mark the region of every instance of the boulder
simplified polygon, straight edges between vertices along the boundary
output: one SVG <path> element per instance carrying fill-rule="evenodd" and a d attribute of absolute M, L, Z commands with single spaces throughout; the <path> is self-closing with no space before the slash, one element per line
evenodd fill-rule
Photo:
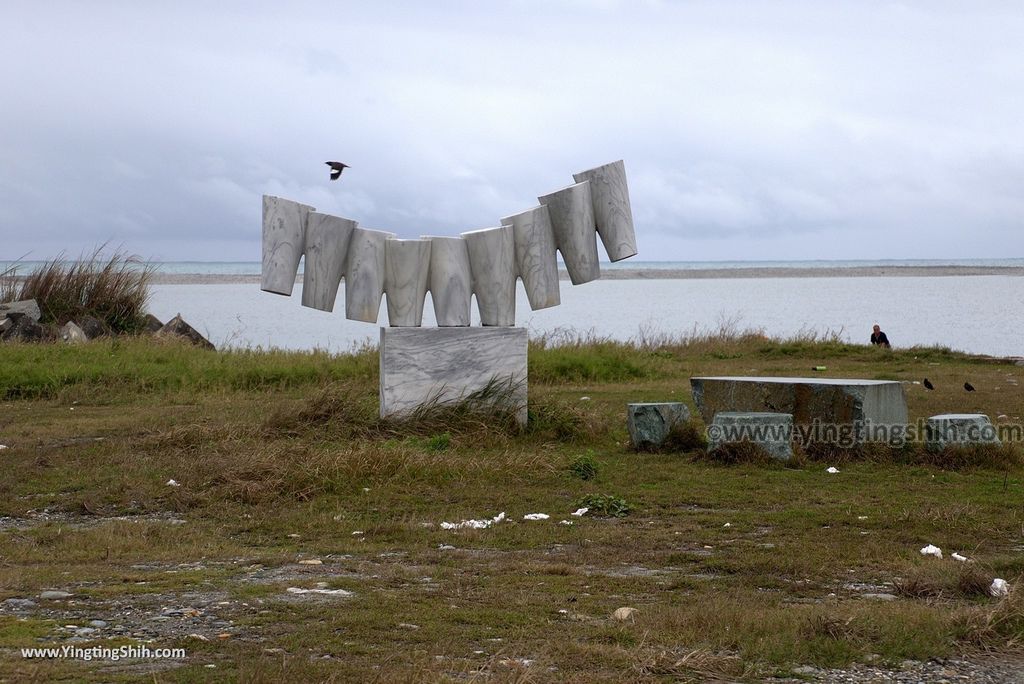
<path fill-rule="evenodd" d="M 58 334 L 63 341 L 69 343 L 79 343 L 89 341 L 88 337 L 81 327 L 72 321 L 69 321 L 59 329 Z"/>
<path fill-rule="evenodd" d="M 39 323 L 41 316 L 41 311 L 35 298 L 29 300 L 25 300 L 0 304 L 0 318 L 10 313 L 16 313 L 26 315 L 32 322 Z"/>
<path fill-rule="evenodd" d="M 98 319 L 87 315 L 81 317 L 78 323 L 79 326 L 90 340 L 100 337 L 107 334 L 107 327 Z"/>
<path fill-rule="evenodd" d="M 164 325 L 158 318 L 148 312 L 145 316 L 143 328 L 144 332 L 154 334 L 160 331 Z"/>
<path fill-rule="evenodd" d="M 793 431 L 793 415 L 786 413 L 754 412 L 723 412 L 715 415 L 708 429 L 708 448 L 709 452 L 724 444 L 747 442 L 758 445 L 774 458 L 782 460 L 789 460 L 793 454 L 791 446 Z"/>
<path fill-rule="evenodd" d="M 690 416 L 689 411 L 682 402 L 666 402 L 664 403 L 631 403 L 627 405 L 627 425 L 632 443 L 634 448 L 640 450 L 660 447 L 666 440 L 673 427 L 688 420 Z"/>
<path fill-rule="evenodd" d="M 5 320 L 10 321 L 5 330 L 0 335 L 0 339 L 11 342 L 15 341 L 26 342 L 33 342 L 42 341 L 46 336 L 44 328 L 39 324 L 30 318 L 28 314 L 9 312 Z"/>
<path fill-rule="evenodd" d="M 190 325 L 184 321 L 179 313 L 159 330 L 157 334 L 164 336 L 168 335 L 180 337 L 187 339 L 194 344 L 210 350 L 215 350 L 215 346 L 211 343 Z"/>

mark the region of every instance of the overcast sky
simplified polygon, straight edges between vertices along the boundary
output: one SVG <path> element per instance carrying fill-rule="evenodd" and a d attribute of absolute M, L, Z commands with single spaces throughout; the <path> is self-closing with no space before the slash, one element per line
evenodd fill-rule
<path fill-rule="evenodd" d="M 498 218 L 534 205 L 537 196 L 570 184 L 571 173 L 621 158 L 626 162 L 641 260 L 957 258 L 1024 257 L 1024 7 L 1018 2 L 735 1 L 677 2 L 534 0 L 499 2 L 59 2 L 4 0 L 0 27 L 0 260 L 75 254 L 107 241 L 147 258 L 162 260 L 259 260 L 261 194 L 276 194 L 407 237 L 497 226 Z M 332 158 L 351 164 L 339 182 L 331 183 L 323 162 Z"/>

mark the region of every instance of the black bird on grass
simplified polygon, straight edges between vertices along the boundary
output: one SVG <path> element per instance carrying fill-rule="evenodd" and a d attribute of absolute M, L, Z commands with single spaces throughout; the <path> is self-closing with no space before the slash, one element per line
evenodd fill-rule
<path fill-rule="evenodd" d="M 926 378 L 924 378 L 923 382 L 923 386 L 928 390 L 934 390 L 934 385 Z"/>
<path fill-rule="evenodd" d="M 964 385 L 964 389 L 969 392 L 974 392 L 975 390 L 974 386 L 969 383 L 970 382 L 965 382 Z"/>
<path fill-rule="evenodd" d="M 324 163 L 329 166 L 331 170 L 330 173 L 330 180 L 333 181 L 337 180 L 341 175 L 344 169 L 350 167 L 347 164 L 335 161 L 328 161 Z"/>

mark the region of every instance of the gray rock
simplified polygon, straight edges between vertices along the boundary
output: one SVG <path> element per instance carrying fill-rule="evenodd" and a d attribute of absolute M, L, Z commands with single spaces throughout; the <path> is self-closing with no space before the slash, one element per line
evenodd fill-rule
<path fill-rule="evenodd" d="M 148 312 L 145 316 L 143 330 L 148 333 L 157 333 L 165 325 L 158 318 Z"/>
<path fill-rule="evenodd" d="M 186 339 L 198 346 L 215 351 L 215 346 L 211 343 L 183 319 L 179 313 L 161 328 L 157 334 L 163 336 L 174 336 Z"/>
<path fill-rule="evenodd" d="M 63 599 L 73 596 L 73 594 L 69 592 L 58 590 L 48 590 L 40 593 L 39 598 L 44 600 Z"/>
<path fill-rule="evenodd" d="M 786 461 L 792 457 L 791 443 L 793 431 L 793 415 L 785 413 L 751 412 L 722 412 L 715 415 L 708 429 L 708 450 L 712 451 L 720 446 L 731 443 L 748 442 L 759 445 L 774 458 Z"/>
<path fill-rule="evenodd" d="M 890 593 L 886 593 L 865 593 L 860 596 L 863 598 L 872 600 L 885 601 L 895 601 L 898 597 L 895 595 Z"/>
<path fill-rule="evenodd" d="M 97 630 L 93 628 L 89 627 L 84 627 L 76 630 L 75 633 L 76 636 L 83 637 L 88 636 L 94 634 Z"/>
<path fill-rule="evenodd" d="M 940 450 L 947 446 L 963 446 L 983 444 L 1000 444 L 997 432 L 986 414 L 940 414 L 928 418 L 926 424 L 926 446 L 933 450 Z"/>
<path fill-rule="evenodd" d="M 89 622 L 89 625 L 95 628 L 104 628 L 108 626 L 108 624 L 105 620 L 94 619 Z"/>
<path fill-rule="evenodd" d="M 12 322 L 0 335 L 0 339 L 6 341 L 33 342 L 42 341 L 45 337 L 45 330 L 41 325 L 34 321 L 26 314 L 19 312 L 10 312 L 5 319 Z"/>
<path fill-rule="evenodd" d="M 637 449 L 657 448 L 663 444 L 674 426 L 689 420 L 690 414 L 686 406 L 680 402 L 666 402 L 664 403 L 631 403 L 627 405 L 627 425 L 633 447 Z"/>
<path fill-rule="evenodd" d="M 69 321 L 59 329 L 58 333 L 61 339 L 68 343 L 79 343 L 88 341 L 88 337 L 82 328 L 72 321 Z"/>
<path fill-rule="evenodd" d="M 34 607 L 38 604 L 31 599 L 23 598 L 8 598 L 3 601 L 3 604 L 8 607 L 15 610 L 26 610 Z"/>
<path fill-rule="evenodd" d="M 0 304 L 0 317 L 12 313 L 19 313 L 25 315 L 33 322 L 38 323 L 41 318 L 41 311 L 35 298 L 29 300 L 25 300 Z"/>
<path fill-rule="evenodd" d="M 85 333 L 89 340 L 95 339 L 108 333 L 106 326 L 98 319 L 94 317 L 85 315 L 81 317 L 78 324 Z"/>

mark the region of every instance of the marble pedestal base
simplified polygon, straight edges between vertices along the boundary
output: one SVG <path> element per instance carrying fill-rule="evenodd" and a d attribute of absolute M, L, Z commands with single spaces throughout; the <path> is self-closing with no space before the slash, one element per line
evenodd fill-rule
<path fill-rule="evenodd" d="M 511 396 L 520 424 L 525 425 L 527 418 L 527 332 L 526 328 L 506 327 L 392 328 L 381 328 L 380 347 L 380 413 L 382 417 L 402 415 L 435 398 L 443 402 L 457 401 L 484 387 L 494 379 L 512 388 Z"/>

